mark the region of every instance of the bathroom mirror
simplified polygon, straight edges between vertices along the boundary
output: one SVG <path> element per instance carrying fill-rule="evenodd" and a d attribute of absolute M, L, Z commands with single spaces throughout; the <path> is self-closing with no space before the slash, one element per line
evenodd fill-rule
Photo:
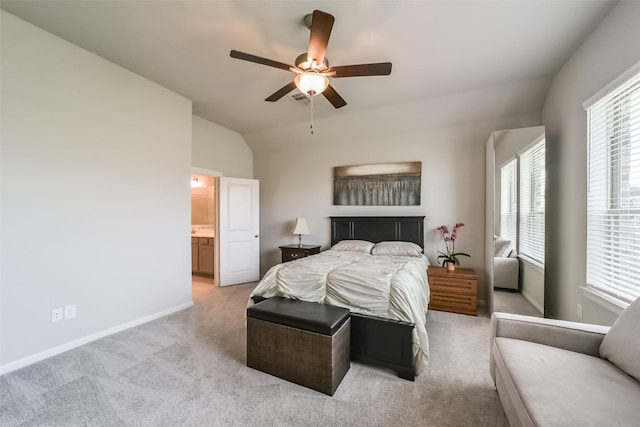
<path fill-rule="evenodd" d="M 498 311 L 544 317 L 544 250 L 545 196 L 545 139 L 543 126 L 495 131 L 486 143 L 486 186 L 485 261 L 487 305 L 489 312 Z"/>

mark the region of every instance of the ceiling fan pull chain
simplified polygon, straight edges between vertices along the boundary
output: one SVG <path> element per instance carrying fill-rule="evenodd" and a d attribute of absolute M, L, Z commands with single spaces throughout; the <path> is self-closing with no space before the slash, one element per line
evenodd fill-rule
<path fill-rule="evenodd" d="M 313 121 L 314 103 L 314 97 L 312 94 L 311 99 L 311 119 L 310 130 L 312 136 L 314 134 L 313 125 Z"/>

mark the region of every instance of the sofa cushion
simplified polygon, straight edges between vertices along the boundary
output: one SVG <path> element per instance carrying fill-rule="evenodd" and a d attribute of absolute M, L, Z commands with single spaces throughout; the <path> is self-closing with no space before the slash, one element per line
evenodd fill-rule
<path fill-rule="evenodd" d="M 637 300 L 627 307 L 614 323 L 604 339 L 600 347 L 600 356 L 614 364 L 629 375 L 640 381 L 640 297 Z"/>
<path fill-rule="evenodd" d="M 574 426 L 597 425 L 638 425 L 638 402 L 640 402 L 640 384 L 610 363 L 599 358 L 540 344 L 514 339 L 498 337 L 495 341 L 494 353 L 496 362 L 496 369 L 507 385 L 508 396 L 500 396 L 513 406 L 523 424 L 532 424 L 537 426 L 554 425 Z"/>

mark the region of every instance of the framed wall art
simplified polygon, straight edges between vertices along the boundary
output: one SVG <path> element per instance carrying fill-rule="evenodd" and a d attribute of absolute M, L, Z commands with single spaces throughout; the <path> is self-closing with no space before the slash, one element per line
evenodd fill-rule
<path fill-rule="evenodd" d="M 334 167 L 334 205 L 359 205 L 382 206 L 403 206 L 420 205 L 421 189 L 421 178 L 422 162 L 397 162 L 396 163 L 344 166 Z"/>

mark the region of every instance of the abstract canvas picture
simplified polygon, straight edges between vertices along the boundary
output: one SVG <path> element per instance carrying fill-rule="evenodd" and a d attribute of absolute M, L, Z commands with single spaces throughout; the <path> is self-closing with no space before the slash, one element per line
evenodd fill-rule
<path fill-rule="evenodd" d="M 398 162 L 396 163 L 344 166 L 334 168 L 334 205 L 406 206 L 413 205 L 420 205 L 421 189 L 421 174 L 422 166 L 421 162 Z"/>

